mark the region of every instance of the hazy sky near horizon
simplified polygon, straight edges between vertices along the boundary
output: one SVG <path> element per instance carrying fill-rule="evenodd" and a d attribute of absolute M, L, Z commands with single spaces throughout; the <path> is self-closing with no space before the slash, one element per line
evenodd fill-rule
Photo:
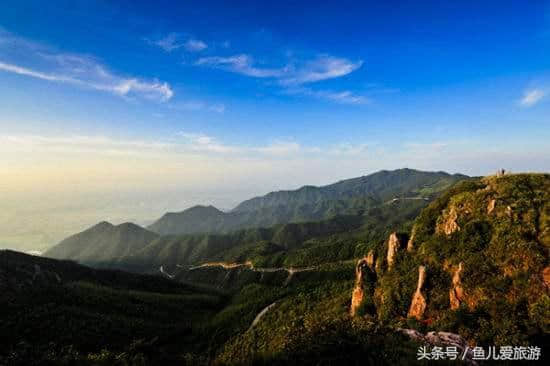
<path fill-rule="evenodd" d="M 228 209 L 243 199 L 277 189 L 293 189 L 305 184 L 323 184 L 380 170 L 405 167 L 482 175 L 503 167 L 515 171 L 549 171 L 550 161 L 550 5 L 549 1 L 378 2 L 318 2 L 296 1 L 258 2 L 225 1 L 181 2 L 38 1 L 6 0 L 0 6 L 0 203 L 0 247 L 28 244 L 34 247 L 50 244 L 101 219 L 146 223 L 168 210 L 181 210 L 198 202 Z"/>

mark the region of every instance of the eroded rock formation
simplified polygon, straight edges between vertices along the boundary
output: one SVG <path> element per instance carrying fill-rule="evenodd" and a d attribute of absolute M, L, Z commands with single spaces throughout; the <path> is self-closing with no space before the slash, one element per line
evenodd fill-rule
<path fill-rule="evenodd" d="M 409 317 L 414 317 L 420 320 L 423 316 L 427 305 L 426 299 L 422 292 L 423 287 L 426 277 L 426 270 L 425 266 L 419 266 L 418 273 L 418 281 L 416 290 L 414 294 L 408 314 Z"/>
<path fill-rule="evenodd" d="M 374 271 L 375 260 L 374 251 L 372 250 L 371 249 L 365 258 L 366 262 L 370 269 Z"/>
<path fill-rule="evenodd" d="M 395 260 L 395 255 L 396 257 L 397 252 L 401 245 L 399 238 L 396 232 L 393 232 L 390 236 L 388 241 L 388 245 L 387 258 L 388 269 L 392 269 L 391 268 Z"/>
<path fill-rule="evenodd" d="M 350 310 L 350 314 L 354 317 L 357 313 L 357 311 L 365 299 L 365 296 L 372 296 L 372 294 L 366 294 L 365 288 L 370 287 L 366 285 L 370 281 L 374 281 L 375 276 L 373 269 L 374 254 L 371 250 L 368 255 L 358 261 L 356 265 L 356 276 L 355 285 L 352 294 L 352 300 Z"/>
<path fill-rule="evenodd" d="M 550 266 L 548 266 L 544 268 L 542 272 L 543 282 L 545 286 L 549 289 L 550 289 Z"/>
<path fill-rule="evenodd" d="M 462 286 L 461 280 L 461 276 L 463 269 L 463 264 L 464 263 L 460 262 L 458 267 L 455 271 L 453 275 L 452 282 L 452 287 L 449 293 L 450 301 L 450 307 L 454 310 L 459 308 L 464 299 L 464 290 Z"/>
<path fill-rule="evenodd" d="M 415 238 L 416 228 L 414 225 L 411 232 L 411 235 L 407 243 L 407 252 L 412 252 L 414 249 L 414 242 Z"/>
<path fill-rule="evenodd" d="M 488 204 L 487 207 L 487 213 L 490 214 L 491 214 L 495 207 L 496 201 L 495 199 L 491 199 Z"/>
<path fill-rule="evenodd" d="M 455 232 L 461 230 L 457 222 L 458 215 L 457 210 L 453 205 L 449 210 L 448 214 L 443 216 L 443 220 L 437 224 L 436 232 L 443 233 L 448 236 Z"/>

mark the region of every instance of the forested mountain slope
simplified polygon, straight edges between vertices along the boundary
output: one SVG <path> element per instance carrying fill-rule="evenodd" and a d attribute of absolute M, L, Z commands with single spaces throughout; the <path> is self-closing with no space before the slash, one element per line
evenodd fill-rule
<path fill-rule="evenodd" d="M 458 181 L 468 177 L 459 174 L 451 175 L 444 172 L 425 172 L 409 169 L 401 169 L 392 171 L 381 171 L 367 176 L 345 180 L 324 187 L 305 186 L 297 190 L 273 192 L 261 197 L 257 197 L 243 202 L 230 212 L 224 213 L 211 206 L 196 206 L 178 213 L 168 213 L 147 228 L 160 234 L 223 233 L 243 228 L 268 227 L 285 223 L 323 220 L 338 215 L 355 215 L 395 198 L 410 198 L 431 200 L 435 195 Z"/>
<path fill-rule="evenodd" d="M 44 253 L 44 256 L 62 259 L 70 259 L 88 263 L 101 262 L 128 255 L 142 249 L 159 235 L 132 223 L 126 223 L 115 226 L 107 222 L 102 222 L 92 227 L 65 239 Z"/>

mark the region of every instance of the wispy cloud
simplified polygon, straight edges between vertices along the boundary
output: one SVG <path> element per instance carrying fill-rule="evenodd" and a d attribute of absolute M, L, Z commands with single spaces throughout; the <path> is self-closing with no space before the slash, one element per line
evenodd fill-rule
<path fill-rule="evenodd" d="M 541 101 L 546 95 L 545 91 L 541 89 L 533 89 L 525 91 L 523 96 L 520 100 L 519 102 L 521 106 L 526 107 L 530 107 L 535 105 Z"/>
<path fill-rule="evenodd" d="M 349 90 L 334 92 L 336 91 L 322 90 L 315 90 L 310 88 L 304 87 L 298 86 L 300 87 L 290 87 L 285 89 L 284 92 L 291 95 L 303 95 L 331 101 L 339 104 L 362 105 L 368 104 L 371 102 L 370 98 L 362 95 L 358 95 Z"/>
<path fill-rule="evenodd" d="M 175 146 L 172 142 L 156 141 L 134 140 L 115 139 L 102 136 L 90 136 L 82 135 L 60 136 L 24 135 L 0 135 L 1 151 L 5 149 L 7 153 L 67 153 L 71 154 L 76 153 L 111 154 L 125 154 L 142 153 L 157 151 L 167 151 Z"/>
<path fill-rule="evenodd" d="M 91 154 L 95 156 L 124 156 L 128 155 L 173 158 L 189 156 L 204 158 L 209 157 L 249 159 L 282 159 L 313 158 L 364 157 L 370 154 L 370 147 L 376 146 L 376 142 L 361 143 L 342 142 L 324 146 L 317 146 L 305 145 L 292 139 L 276 139 L 267 143 L 254 145 L 229 143 L 207 134 L 190 131 L 180 131 L 172 137 L 154 140 L 140 139 L 120 139 L 103 136 L 71 135 L 63 136 L 19 135 L 0 134 L 0 152 L 8 157 L 12 154 L 15 158 L 21 154 L 27 153 L 37 156 L 44 154 L 67 154 L 72 157 L 78 154 Z"/>
<path fill-rule="evenodd" d="M 278 78 L 283 76 L 288 71 L 287 68 L 263 68 L 255 66 L 255 62 L 251 56 L 243 54 L 227 57 L 222 57 L 216 56 L 199 58 L 195 64 L 201 66 L 207 66 L 252 77 L 263 78 Z"/>
<path fill-rule="evenodd" d="M 162 49 L 167 52 L 171 52 L 175 50 L 184 46 L 184 43 L 179 41 L 180 36 L 176 33 L 170 33 L 163 38 L 153 40 L 148 38 L 143 39 L 149 44 L 156 46 Z"/>
<path fill-rule="evenodd" d="M 203 66 L 208 66 L 253 77 L 264 78 L 277 78 L 282 85 L 298 85 L 341 77 L 351 73 L 361 67 L 362 61 L 353 62 L 343 58 L 338 58 L 326 55 L 320 56 L 313 60 L 307 61 L 301 65 L 297 66 L 293 63 L 289 63 L 279 68 L 259 67 L 251 55 L 242 54 L 226 57 L 215 56 L 199 58 L 196 62 L 196 65 Z"/>
<path fill-rule="evenodd" d="M 258 146 L 253 146 L 229 144 L 223 143 L 216 138 L 201 133 L 197 133 L 182 131 L 176 135 L 182 139 L 180 147 L 187 151 L 222 154 L 230 154 L 246 156 L 259 156 L 279 158 L 292 158 L 308 156 L 355 156 L 366 153 L 368 144 L 363 143 L 359 144 L 343 143 L 323 147 L 315 146 L 305 146 L 294 140 L 276 140 L 267 144 Z"/>
<path fill-rule="evenodd" d="M 186 50 L 192 52 L 198 52 L 203 50 L 207 48 L 208 46 L 206 43 L 200 40 L 194 39 L 190 39 L 184 43 L 186 44 L 184 45 Z"/>
<path fill-rule="evenodd" d="M 160 48 L 169 53 L 182 47 L 186 50 L 190 52 L 199 52 L 209 47 L 204 41 L 197 39 L 190 38 L 185 41 L 183 36 L 178 33 L 172 32 L 161 38 L 156 39 L 144 38 L 145 41 L 149 44 Z"/>
<path fill-rule="evenodd" d="M 298 85 L 308 83 L 316 82 L 324 80 L 342 77 L 353 72 L 362 66 L 363 62 L 359 61 L 353 62 L 347 59 L 330 56 L 326 55 L 322 55 L 313 60 L 307 62 L 302 67 L 297 69 L 282 79 L 281 82 L 285 84 L 291 84 Z"/>
<path fill-rule="evenodd" d="M 112 93 L 121 96 L 136 96 L 154 100 L 165 101 L 170 99 L 174 94 L 169 84 L 165 82 L 153 81 L 146 81 L 135 78 L 122 78 L 106 72 L 103 69 L 99 75 L 96 70 L 92 73 L 87 74 L 85 79 L 80 79 L 69 75 L 59 74 L 50 74 L 11 64 L 0 62 L 0 70 L 10 72 L 35 78 L 54 82 L 65 83 Z"/>
<path fill-rule="evenodd" d="M 177 135 L 182 138 L 181 144 L 183 148 L 192 151 L 196 152 L 217 153 L 225 154 L 230 153 L 237 153 L 244 152 L 244 148 L 237 146 L 230 145 L 224 144 L 220 142 L 216 139 L 212 137 L 203 134 L 197 133 L 183 132 L 179 132 Z"/>
<path fill-rule="evenodd" d="M 121 76 L 111 71 L 95 58 L 88 55 L 61 53 L 51 48 L 16 37 L 6 32 L 0 32 L 0 50 L 4 51 L 4 57 L 8 57 L 11 49 L 10 45 L 15 44 L 19 58 L 23 57 L 23 63 L 38 65 L 33 67 L 0 60 L 0 71 L 9 72 L 42 80 L 73 85 L 106 92 L 125 97 L 136 97 L 159 101 L 169 100 L 175 94 L 168 83 L 157 80 L 147 80 L 135 77 Z"/>
<path fill-rule="evenodd" d="M 194 64 L 198 66 L 206 66 L 256 78 L 273 78 L 286 94 L 307 96 L 343 104 L 352 104 L 357 105 L 369 103 L 370 99 L 348 90 L 341 91 L 321 90 L 315 90 L 304 85 L 345 76 L 353 72 L 362 66 L 363 62 L 359 61 L 354 62 L 344 58 L 339 58 L 327 55 L 322 55 L 312 60 L 300 63 L 292 62 L 280 67 L 263 67 L 256 62 L 251 55 L 240 54 L 226 57 L 214 56 L 199 58 Z"/>

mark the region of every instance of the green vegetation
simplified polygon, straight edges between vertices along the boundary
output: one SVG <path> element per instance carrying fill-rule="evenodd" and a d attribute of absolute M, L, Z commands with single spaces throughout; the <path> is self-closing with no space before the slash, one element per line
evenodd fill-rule
<path fill-rule="evenodd" d="M 47 251 L 44 255 L 53 258 L 77 260 L 86 263 L 102 262 L 129 255 L 143 248 L 157 237 L 158 235 L 139 226 L 131 223 L 126 223 L 115 226 L 107 222 L 102 222 L 82 232 L 67 238 L 52 248 Z"/>
<path fill-rule="evenodd" d="M 379 301 L 379 314 L 382 320 L 395 325 L 404 326 L 411 299 L 416 286 L 418 266 L 425 265 L 427 269 L 427 281 L 423 290 L 427 301 L 424 324 L 416 323 L 420 328 L 443 329 L 459 333 L 466 338 L 485 345 L 530 344 L 543 344 L 548 342 L 548 328 L 550 311 L 548 300 L 548 284 L 543 281 L 543 270 L 549 266 L 550 241 L 548 237 L 550 226 L 547 218 L 550 207 L 550 174 L 520 174 L 466 181 L 456 185 L 423 210 L 415 222 L 415 250 L 411 253 L 400 251 L 393 269 L 380 275 L 378 285 L 385 301 Z M 460 263 L 462 264 L 461 285 L 464 294 L 460 300 L 460 309 L 450 310 L 449 292 L 452 287 L 451 280 Z"/>
<path fill-rule="evenodd" d="M 120 362 L 142 359 L 148 363 L 155 364 L 181 360 L 184 353 L 198 353 L 207 348 L 207 339 L 204 335 L 204 323 L 224 306 L 227 297 L 220 293 L 167 280 L 160 277 L 132 274 L 118 271 L 96 270 L 66 261 L 60 261 L 30 256 L 15 252 L 0 251 L 0 281 L 2 317 L 0 324 L 0 364 L 12 364 L 29 365 L 30 361 L 40 364 L 72 362 L 95 364 L 97 360 L 104 360 L 106 364 L 118 357 Z"/>
<path fill-rule="evenodd" d="M 243 229 L 226 234 L 204 234 L 154 237 L 150 243 L 140 244 L 128 253 L 96 264 L 158 274 L 154 276 L 85 267 L 70 261 L 59 261 L 5 251 L 0 253 L 0 306 L 6 311 L 0 324 L 0 363 L 29 364 L 28 359 L 60 364 L 121 365 L 174 364 L 213 365 L 254 364 L 416 364 L 416 344 L 394 330 L 398 327 L 455 332 L 476 345 L 548 345 L 550 328 L 549 255 L 550 245 L 550 174 L 522 174 L 464 180 L 432 200 L 392 200 L 352 215 L 337 215 L 321 221 L 279 224 L 268 228 Z M 372 251 L 375 263 L 361 285 L 365 295 L 356 317 L 349 316 L 356 261 Z M 426 267 L 427 278 L 421 290 L 427 305 L 419 320 L 407 317 L 421 265 Z M 391 269 L 387 262 L 388 236 L 397 231 L 398 247 Z M 232 262 L 243 265 L 226 268 L 214 266 L 190 268 L 204 262 Z M 460 286 L 459 306 L 451 310 L 450 290 Z M 402 189 L 435 193 L 438 189 L 419 185 Z M 163 279 L 157 270 L 162 265 L 176 280 Z M 261 209 L 268 209 L 272 200 L 256 202 Z M 252 326 L 255 317 L 271 305 L 258 322 Z M 458 285 L 452 278 L 461 265 Z M 410 237 L 413 245 L 411 252 L 404 249 Z M 290 274 L 289 269 L 308 269 Z M 306 188 L 310 195 L 317 190 Z"/>
<path fill-rule="evenodd" d="M 327 263 L 349 260 L 363 256 L 367 248 L 384 242 L 391 231 L 396 227 L 406 230 L 411 227 L 413 219 L 428 202 L 422 200 L 402 200 L 366 211 L 363 215 L 347 216 L 338 216 L 324 221 L 316 222 L 285 224 L 269 228 L 247 229 L 228 234 L 209 234 L 160 237 L 144 248 L 131 256 L 121 258 L 114 262 L 104 263 L 106 265 L 136 271 L 155 271 L 162 265 L 171 270 L 176 270 L 176 265 L 190 265 L 205 262 L 240 262 L 250 261 L 257 267 L 307 267 Z M 212 283 L 213 278 L 205 278 L 206 283 Z"/>
<path fill-rule="evenodd" d="M 369 209 L 380 205 L 395 198 L 412 197 L 430 199 L 456 182 L 468 177 L 458 174 L 452 175 L 442 172 L 425 172 L 409 169 L 401 169 L 393 171 L 382 171 L 366 176 L 345 180 L 324 187 L 305 186 L 297 190 L 273 192 L 261 197 L 257 197 L 243 202 L 229 213 L 224 213 L 211 206 L 197 206 L 178 213 L 167 213 L 148 228 L 163 235 L 174 234 L 211 233 L 225 233 L 245 228 L 271 227 L 276 225 L 294 222 L 301 222 L 325 220 L 338 215 L 358 215 Z"/>

